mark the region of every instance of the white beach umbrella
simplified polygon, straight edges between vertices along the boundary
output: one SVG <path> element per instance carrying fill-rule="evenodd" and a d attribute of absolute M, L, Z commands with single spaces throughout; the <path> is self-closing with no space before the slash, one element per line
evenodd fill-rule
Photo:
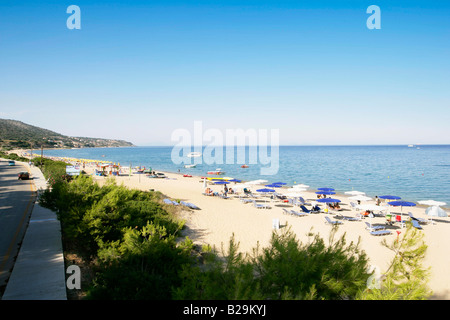
<path fill-rule="evenodd" d="M 388 209 L 387 207 L 383 206 L 378 206 L 374 204 L 364 204 L 362 205 L 357 205 L 357 208 L 361 210 L 376 211 L 383 211 Z"/>
<path fill-rule="evenodd" d="M 358 191 L 354 190 L 355 191 L 348 191 L 344 193 L 346 194 L 355 196 L 358 195 L 365 195 L 365 192 Z"/>
<path fill-rule="evenodd" d="M 247 184 L 256 185 L 263 184 L 268 182 L 267 180 L 259 179 L 260 180 L 255 180 L 247 182 Z"/>
<path fill-rule="evenodd" d="M 250 185 L 245 183 L 243 184 L 237 184 L 232 186 L 233 189 L 240 189 L 249 188 L 252 186 Z"/>
<path fill-rule="evenodd" d="M 285 196 L 290 197 L 294 197 L 292 198 L 298 197 L 300 197 L 304 196 L 300 193 L 298 192 L 288 192 L 287 193 L 283 193 Z"/>
<path fill-rule="evenodd" d="M 293 188 L 303 188 L 301 189 L 305 188 L 309 188 L 309 186 L 304 184 L 296 184 L 291 187 Z"/>
<path fill-rule="evenodd" d="M 423 201 L 418 201 L 419 205 L 420 204 L 431 206 L 442 206 L 446 204 L 447 203 L 443 202 L 432 200 L 421 200 Z"/>
<path fill-rule="evenodd" d="M 283 190 L 286 192 L 300 192 L 307 191 L 306 189 L 300 188 L 290 188 Z"/>
<path fill-rule="evenodd" d="M 427 208 L 425 212 L 428 215 L 432 217 L 447 217 L 448 216 L 447 213 L 443 209 L 438 206 L 432 206 L 428 208 Z M 431 217 L 431 222 L 432 220 L 432 218 Z"/>
<path fill-rule="evenodd" d="M 364 195 L 357 195 L 355 196 L 354 196 L 347 198 L 351 200 L 362 201 L 368 201 L 373 199 Z"/>

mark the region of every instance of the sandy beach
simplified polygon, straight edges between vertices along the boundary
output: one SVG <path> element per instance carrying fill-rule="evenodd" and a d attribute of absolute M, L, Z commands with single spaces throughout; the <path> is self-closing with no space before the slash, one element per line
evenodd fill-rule
<path fill-rule="evenodd" d="M 394 253 L 380 243 L 385 239 L 390 244 L 405 231 L 397 222 L 392 226 L 386 226 L 386 218 L 382 215 L 377 215 L 371 218 L 366 217 L 358 221 L 347 221 L 341 217 L 356 217 L 361 212 L 350 205 L 350 195 L 337 193 L 331 197 L 341 200 L 341 210 L 308 215 L 300 217 L 287 214 L 282 209 L 301 211 L 299 207 L 262 195 L 256 199 L 257 203 L 269 205 L 270 209 L 257 208 L 251 203 L 243 203 L 244 193 L 229 194 L 229 199 L 204 195 L 205 187 L 204 179 L 199 176 L 186 176 L 182 173 L 162 172 L 167 178 L 150 178 L 145 174 L 137 174 L 133 168 L 131 176 L 128 167 L 121 167 L 119 175 L 98 176 L 93 173 L 99 168 L 95 162 L 86 163 L 84 170 L 102 185 L 110 177 L 115 179 L 117 184 L 136 189 L 159 191 L 172 200 L 191 202 L 201 209 L 192 210 L 180 205 L 180 217 L 186 221 L 185 235 L 199 245 L 208 244 L 220 251 L 222 247 L 226 250 L 233 234 L 241 252 L 250 253 L 258 245 L 262 247 L 268 246 L 274 227 L 274 219 L 278 219 L 280 228 L 290 227 L 300 241 L 307 242 L 309 233 L 318 234 L 327 242 L 332 226 L 326 222 L 325 217 L 341 221 L 336 236 L 338 238 L 345 233 L 347 243 L 360 241 L 360 246 L 368 255 L 370 264 L 379 268 L 382 272 L 388 269 Z M 431 275 L 428 284 L 433 293 L 432 299 L 450 299 L 450 274 L 447 269 L 450 264 L 450 249 L 445 240 L 450 232 L 450 217 L 432 217 L 432 223 L 421 224 L 425 242 L 428 247 L 423 266 L 430 268 Z M 430 219 L 425 213 L 427 206 L 418 205 L 413 207 L 390 207 L 390 214 L 403 214 L 403 220 L 409 220 L 408 211 L 417 218 Z M 384 226 L 392 232 L 388 235 L 378 236 L 371 235 L 366 228 L 366 222 Z M 310 204 L 317 200 L 316 190 L 301 191 L 303 198 Z M 223 185 L 216 185 L 209 181 L 207 186 L 217 192 L 223 191 Z M 263 185 L 255 185 L 251 190 L 255 193 Z M 361 202 L 363 204 L 374 204 L 375 200 Z M 224 177 L 204 175 L 210 178 Z M 323 202 L 319 207 L 326 208 Z M 234 182 L 227 186 L 233 188 Z M 381 206 L 387 206 L 383 200 Z M 305 206 L 310 209 L 312 205 Z"/>
<path fill-rule="evenodd" d="M 366 221 L 374 224 L 385 225 L 386 220 L 385 216 L 366 217 L 359 221 L 350 221 L 339 219 L 339 215 L 354 217 L 360 213 L 350 206 L 349 195 L 337 194 L 332 196 L 340 200 L 341 211 L 335 212 L 312 214 L 302 217 L 285 214 L 282 209 L 301 211 L 299 207 L 262 196 L 256 202 L 269 205 L 270 209 L 258 209 L 251 203 L 242 203 L 238 194 L 231 194 L 227 200 L 217 196 L 204 196 L 204 181 L 200 176 L 184 177 L 182 173 L 172 173 L 164 172 L 167 178 L 150 178 L 143 174 L 130 174 L 124 172 L 118 176 L 113 176 L 117 183 L 131 188 L 160 191 L 172 200 L 185 201 L 195 204 L 201 210 L 182 210 L 181 217 L 186 220 L 186 234 L 197 244 L 209 244 L 219 250 L 228 248 L 228 243 L 233 234 L 239 245 L 240 251 L 250 253 L 258 244 L 262 247 L 268 246 L 274 227 L 274 219 L 279 219 L 280 228 L 290 227 L 302 242 L 307 241 L 310 232 L 320 235 L 324 240 L 328 239 L 332 225 L 325 223 L 325 217 L 343 222 L 338 228 L 337 237 L 345 233 L 347 242 L 360 240 L 362 249 L 367 253 L 371 265 L 376 266 L 383 272 L 388 268 L 394 253 L 382 245 L 382 240 L 386 239 L 390 245 L 397 237 L 398 230 L 401 238 L 403 230 L 398 224 L 386 227 L 392 234 L 381 236 L 372 236 L 366 228 Z M 428 284 L 433 293 L 432 299 L 450 299 L 450 275 L 447 270 L 450 260 L 450 249 L 445 240 L 450 231 L 450 218 L 433 218 L 433 223 L 423 224 L 421 232 L 425 235 L 424 240 L 428 247 L 424 265 L 431 268 L 431 276 Z M 399 207 L 391 207 L 390 213 L 403 213 L 404 220 L 409 220 L 408 212 L 413 213 L 416 218 L 430 219 L 425 213 L 426 206 L 418 206 L 412 207 L 404 207 L 401 212 Z M 303 198 L 309 203 L 317 200 L 316 189 L 302 192 Z M 207 184 L 211 189 L 218 192 L 223 191 L 223 185 Z M 101 184 L 108 178 L 94 175 L 95 179 Z M 93 166 L 86 167 L 87 172 L 92 172 Z M 254 186 L 253 192 L 262 186 Z M 364 203 L 374 203 L 374 201 L 368 201 Z M 234 187 L 231 182 L 228 187 Z"/>

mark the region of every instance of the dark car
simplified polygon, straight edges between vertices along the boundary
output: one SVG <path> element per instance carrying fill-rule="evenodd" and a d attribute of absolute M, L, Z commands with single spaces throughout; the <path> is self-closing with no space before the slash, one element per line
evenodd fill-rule
<path fill-rule="evenodd" d="M 18 176 L 18 180 L 26 180 L 30 178 L 29 176 L 29 172 L 23 171 L 21 172 L 19 172 Z"/>

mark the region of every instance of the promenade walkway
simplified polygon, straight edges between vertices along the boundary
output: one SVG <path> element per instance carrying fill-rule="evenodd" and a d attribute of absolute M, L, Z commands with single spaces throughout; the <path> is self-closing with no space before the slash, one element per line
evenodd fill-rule
<path fill-rule="evenodd" d="M 60 223 L 55 213 L 48 209 L 41 207 L 36 200 L 30 219 L 17 259 L 3 295 L 2 300 L 67 300 L 65 277 L 65 270 L 61 237 L 61 230 Z M 46 189 L 46 181 L 41 171 L 35 167 L 30 167 L 27 163 L 22 163 L 31 173 L 36 190 Z"/>

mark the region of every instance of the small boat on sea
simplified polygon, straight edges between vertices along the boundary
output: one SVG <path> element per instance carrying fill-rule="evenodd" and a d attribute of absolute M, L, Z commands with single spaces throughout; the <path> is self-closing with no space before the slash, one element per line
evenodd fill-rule
<path fill-rule="evenodd" d="M 203 155 L 199 152 L 192 152 L 188 154 L 187 157 L 191 158 L 194 157 L 200 157 Z"/>
<path fill-rule="evenodd" d="M 184 168 L 195 168 L 196 166 L 196 164 L 191 164 L 187 165 L 184 165 Z"/>
<path fill-rule="evenodd" d="M 219 168 L 218 168 L 214 171 L 208 171 L 207 174 L 214 175 L 222 175 L 226 173 Z"/>
<path fill-rule="evenodd" d="M 248 168 L 249 166 L 244 164 L 244 165 L 241 166 L 241 168 Z"/>

